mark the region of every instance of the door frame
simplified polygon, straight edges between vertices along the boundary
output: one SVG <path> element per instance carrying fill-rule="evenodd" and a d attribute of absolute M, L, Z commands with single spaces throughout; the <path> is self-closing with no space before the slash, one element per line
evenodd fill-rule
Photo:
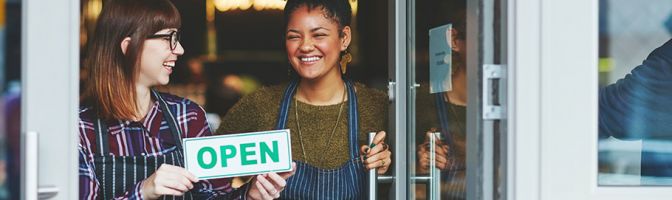
<path fill-rule="evenodd" d="M 78 131 L 77 127 L 78 118 L 80 43 L 79 34 L 80 0 L 57 0 L 43 1 L 23 0 L 22 5 L 22 54 L 21 133 L 21 137 L 25 139 L 27 133 L 32 132 L 37 133 L 37 166 L 23 166 L 22 171 L 22 199 L 38 199 L 38 191 L 44 190 L 46 186 L 52 186 L 59 191 L 53 199 L 78 199 L 79 192 L 78 179 Z M 26 152 L 26 146 L 22 143 L 22 153 Z M 34 175 L 25 176 L 27 172 Z M 26 181 L 25 177 L 33 179 Z"/>

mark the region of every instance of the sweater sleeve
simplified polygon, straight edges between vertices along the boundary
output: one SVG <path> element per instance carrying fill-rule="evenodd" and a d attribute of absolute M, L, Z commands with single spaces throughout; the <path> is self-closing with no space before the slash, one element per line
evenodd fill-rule
<path fill-rule="evenodd" d="M 261 89 L 245 96 L 234 105 L 226 114 L 223 118 L 221 123 L 215 134 L 225 134 L 247 132 L 259 131 L 259 127 L 258 127 L 260 119 L 263 117 L 264 113 L 259 109 L 260 105 L 258 105 L 260 99 L 266 98 L 264 96 L 265 90 Z"/>
<path fill-rule="evenodd" d="M 659 139 L 672 138 L 672 122 L 672 39 L 660 47 L 651 52 L 647 58 L 629 74 L 615 83 L 600 89 L 599 94 L 599 134 L 601 138 L 612 136 L 621 139 Z"/>

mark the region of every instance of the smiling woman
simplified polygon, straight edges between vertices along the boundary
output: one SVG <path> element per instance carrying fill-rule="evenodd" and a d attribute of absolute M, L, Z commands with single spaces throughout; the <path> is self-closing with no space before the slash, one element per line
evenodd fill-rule
<path fill-rule="evenodd" d="M 259 131 L 277 129 L 290 129 L 292 141 L 292 157 L 297 161 L 297 176 L 288 179 L 286 190 L 280 194 L 282 199 L 364 199 L 366 194 L 366 169 L 376 169 L 381 174 L 387 171 L 391 163 L 391 153 L 384 141 L 387 134 L 383 131 L 387 126 L 387 98 L 384 93 L 351 81 L 346 73 L 347 65 L 351 57 L 347 50 L 350 44 L 352 35 L 350 25 L 352 13 L 348 0 L 288 0 L 284 9 L 285 23 L 285 45 L 288 58 L 294 78 L 290 83 L 263 88 L 241 99 L 225 116 L 217 133 L 231 133 Z M 366 143 L 366 137 L 368 132 L 378 132 L 372 144 Z"/>
<path fill-rule="evenodd" d="M 154 86 L 168 84 L 175 63 L 184 50 L 179 40 L 180 14 L 169 0 L 109 0 L 100 15 L 95 34 L 91 40 L 86 66 L 90 71 L 90 75 L 79 113 L 79 175 L 80 199 L 156 199 L 171 195 L 180 199 L 273 199 L 285 184 L 285 179 L 292 175 L 292 171 L 280 174 L 270 173 L 260 176 L 251 183 L 237 190 L 231 190 L 230 179 L 200 180 L 184 168 L 182 138 L 192 138 L 212 135 L 206 121 L 203 109 L 198 105 L 186 99 L 153 90 Z"/>

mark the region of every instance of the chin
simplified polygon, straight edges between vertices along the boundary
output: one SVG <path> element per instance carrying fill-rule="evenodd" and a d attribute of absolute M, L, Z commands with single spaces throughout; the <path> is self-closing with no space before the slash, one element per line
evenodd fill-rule
<path fill-rule="evenodd" d="M 168 79 L 166 80 L 161 80 L 159 81 L 159 85 L 167 85 L 168 84 L 170 80 Z"/>

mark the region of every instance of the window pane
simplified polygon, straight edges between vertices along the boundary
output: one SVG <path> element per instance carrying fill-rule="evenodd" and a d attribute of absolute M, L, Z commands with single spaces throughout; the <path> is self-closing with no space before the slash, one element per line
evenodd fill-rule
<path fill-rule="evenodd" d="M 466 199 L 466 111 L 467 83 L 466 54 L 467 42 L 466 18 L 467 14 L 466 1 L 460 0 L 429 0 L 415 1 L 415 38 L 413 47 L 411 47 L 415 62 L 410 66 L 415 68 L 415 83 L 420 84 L 415 89 L 415 111 L 409 113 L 415 113 L 415 128 L 407 138 L 415 141 L 416 148 L 411 157 L 416 159 L 409 163 L 412 177 L 411 193 L 415 199 L 433 199 L 435 193 L 442 199 Z M 436 153 L 434 157 L 434 166 L 432 166 L 431 141 L 432 136 L 436 138 L 434 148 Z M 428 10 L 440 10 L 443 12 L 424 12 Z M 440 184 L 432 186 L 432 182 Z"/>
<path fill-rule="evenodd" d="M 672 35 L 672 4 L 665 0 L 627 1 L 619 0 L 599 0 L 599 79 L 600 89 L 599 104 L 600 108 L 599 121 L 599 173 L 598 181 L 600 185 L 672 185 L 672 134 L 670 134 L 670 121 L 672 114 L 670 107 L 670 99 L 672 92 L 669 82 L 670 57 L 672 57 L 672 44 L 666 43 Z"/>

